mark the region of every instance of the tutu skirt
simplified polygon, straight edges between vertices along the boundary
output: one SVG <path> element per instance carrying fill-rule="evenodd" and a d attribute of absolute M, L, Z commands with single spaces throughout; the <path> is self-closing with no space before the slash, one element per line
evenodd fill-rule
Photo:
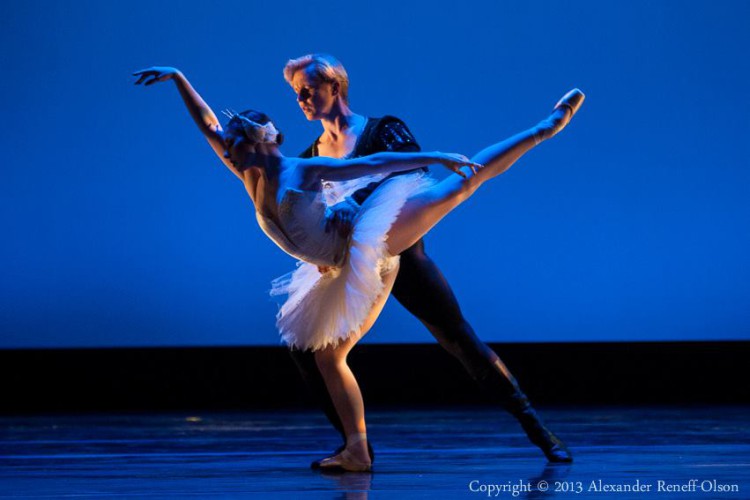
<path fill-rule="evenodd" d="M 346 257 L 341 267 L 330 268 L 327 272 L 321 273 L 316 265 L 302 261 L 298 262 L 296 270 L 273 281 L 271 292 L 272 296 L 286 295 L 286 299 L 277 315 L 277 325 L 283 342 L 293 348 L 315 351 L 337 343 L 359 333 L 379 297 L 384 293 L 389 293 L 384 284 L 383 277 L 398 265 L 399 257 L 388 254 L 386 243 L 387 234 L 408 199 L 433 184 L 433 180 L 421 172 L 393 177 L 384 181 L 364 202 L 354 218 Z M 372 181 L 364 180 L 363 185 Z"/>

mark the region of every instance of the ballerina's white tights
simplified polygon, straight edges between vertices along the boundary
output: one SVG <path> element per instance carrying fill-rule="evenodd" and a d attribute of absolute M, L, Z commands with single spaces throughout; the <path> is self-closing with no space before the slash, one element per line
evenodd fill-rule
<path fill-rule="evenodd" d="M 485 165 L 475 175 L 466 167 L 467 178 L 453 174 L 426 191 L 408 200 L 405 204 L 389 232 L 387 242 L 391 255 L 398 255 L 421 238 L 448 213 L 472 196 L 482 183 L 507 171 L 520 157 L 539 144 L 559 132 L 569 120 L 572 113 L 569 108 L 562 107 L 556 109 L 550 116 L 534 127 L 484 149 L 471 158 L 473 162 Z"/>

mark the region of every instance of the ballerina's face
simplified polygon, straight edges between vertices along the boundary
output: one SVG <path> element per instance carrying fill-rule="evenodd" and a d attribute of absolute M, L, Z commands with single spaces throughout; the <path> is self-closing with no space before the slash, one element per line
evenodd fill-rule
<path fill-rule="evenodd" d="M 295 73 L 291 81 L 291 85 L 297 96 L 297 101 L 302 111 L 308 120 L 312 121 L 322 119 L 329 115 L 336 101 L 338 94 L 338 83 L 333 83 L 321 80 L 315 73 L 313 66 L 308 66 L 305 68 L 301 69 Z"/>

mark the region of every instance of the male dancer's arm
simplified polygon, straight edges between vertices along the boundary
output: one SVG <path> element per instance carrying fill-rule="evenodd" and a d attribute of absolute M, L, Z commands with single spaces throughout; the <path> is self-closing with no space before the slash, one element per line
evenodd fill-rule
<path fill-rule="evenodd" d="M 381 151 L 402 152 L 417 152 L 422 150 L 414 136 L 403 121 L 393 116 L 386 116 L 381 118 L 372 144 L 373 150 L 368 152 L 368 154 Z"/>
<path fill-rule="evenodd" d="M 414 136 L 403 121 L 393 116 L 388 115 L 378 118 L 366 140 L 361 146 L 361 155 L 372 154 L 378 152 L 419 152 L 421 148 Z M 381 181 L 371 183 L 352 193 L 351 198 L 361 205 Z M 391 175 L 401 175 L 409 172 L 398 172 Z M 426 172 L 427 167 L 421 169 Z"/>

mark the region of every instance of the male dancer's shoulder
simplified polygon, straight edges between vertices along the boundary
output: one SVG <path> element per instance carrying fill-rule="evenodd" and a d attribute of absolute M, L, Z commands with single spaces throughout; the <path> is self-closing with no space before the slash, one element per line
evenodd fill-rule
<path fill-rule="evenodd" d="M 375 118 L 371 129 L 372 131 L 373 146 L 381 151 L 415 152 L 421 149 L 416 139 L 406 124 L 400 119 L 394 116 L 386 115 L 381 118 Z"/>

